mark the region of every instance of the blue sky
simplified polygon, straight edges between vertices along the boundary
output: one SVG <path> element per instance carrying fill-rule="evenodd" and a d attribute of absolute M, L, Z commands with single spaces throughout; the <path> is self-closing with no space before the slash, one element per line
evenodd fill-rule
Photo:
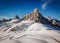
<path fill-rule="evenodd" d="M 49 16 L 53 18 L 55 18 L 59 20 L 60 20 L 60 0 L 0 0 L 0 19 L 3 18 L 11 18 L 15 16 L 16 15 L 21 16 L 19 17 L 23 17 L 24 14 L 28 14 L 34 10 L 36 8 L 38 8 L 42 14 L 42 15 L 46 17 Z"/>

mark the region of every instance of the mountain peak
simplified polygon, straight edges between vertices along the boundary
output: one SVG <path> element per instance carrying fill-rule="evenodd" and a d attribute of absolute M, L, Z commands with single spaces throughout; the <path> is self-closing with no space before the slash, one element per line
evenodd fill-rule
<path fill-rule="evenodd" d="M 33 12 L 24 16 L 23 19 L 24 20 L 28 20 L 26 19 L 32 20 L 36 22 L 44 23 L 48 23 L 48 20 L 44 17 L 42 15 L 40 11 L 39 13 L 39 11 L 36 7 Z"/>
<path fill-rule="evenodd" d="M 40 12 L 39 11 L 36 7 L 34 10 L 34 14 L 36 12 Z"/>
<path fill-rule="evenodd" d="M 14 19 L 20 19 L 18 15 L 16 15 L 15 14 Z"/>

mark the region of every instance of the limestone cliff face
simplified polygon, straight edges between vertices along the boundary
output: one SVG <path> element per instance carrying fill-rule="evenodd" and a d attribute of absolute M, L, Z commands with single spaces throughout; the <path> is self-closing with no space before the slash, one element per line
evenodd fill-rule
<path fill-rule="evenodd" d="M 42 15 L 37 8 L 35 9 L 34 10 L 34 11 L 29 14 L 27 14 L 22 18 L 25 20 L 30 19 L 28 20 L 33 20 L 37 22 L 44 23 L 49 23 L 47 19 L 44 17 Z"/>

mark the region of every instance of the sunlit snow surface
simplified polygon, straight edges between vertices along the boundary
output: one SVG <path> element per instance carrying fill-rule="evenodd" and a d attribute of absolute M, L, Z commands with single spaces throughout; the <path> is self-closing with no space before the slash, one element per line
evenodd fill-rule
<path fill-rule="evenodd" d="M 10 23 L 12 22 L 6 23 L 6 25 L 1 26 L 0 29 L 0 43 L 60 43 L 60 31 L 52 29 L 54 28 L 54 27 L 44 24 L 33 22 L 35 21 L 30 21 L 26 20 L 28 21 L 22 21 L 18 23 L 12 23 L 14 22 Z M 12 29 L 16 29 L 16 31 L 9 31 Z"/>

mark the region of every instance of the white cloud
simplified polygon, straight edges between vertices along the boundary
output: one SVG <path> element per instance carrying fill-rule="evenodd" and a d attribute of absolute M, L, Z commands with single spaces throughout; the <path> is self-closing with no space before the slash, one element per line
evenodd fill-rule
<path fill-rule="evenodd" d="M 45 4 L 42 4 L 42 9 L 45 10 L 47 5 L 53 1 L 54 0 L 40 0 Z"/>
<path fill-rule="evenodd" d="M 46 3 L 42 5 L 42 9 L 45 10 L 45 9 L 48 4 L 49 3 Z"/>
<path fill-rule="evenodd" d="M 1 19 L 5 18 L 3 19 L 9 19 L 9 17 L 5 16 L 0 16 L 0 20 Z"/>

